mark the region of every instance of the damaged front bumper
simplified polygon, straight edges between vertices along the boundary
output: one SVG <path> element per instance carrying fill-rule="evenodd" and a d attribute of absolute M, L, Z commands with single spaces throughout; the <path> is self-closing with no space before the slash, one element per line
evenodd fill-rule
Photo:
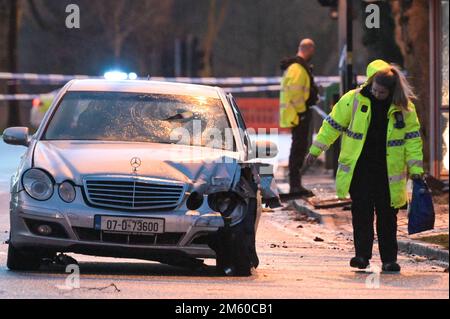
<path fill-rule="evenodd" d="M 238 225 L 245 217 L 247 208 L 251 199 L 256 199 L 260 190 L 263 200 L 271 207 L 278 207 L 280 203 L 277 189 L 273 177 L 273 168 L 269 165 L 257 163 L 239 163 L 236 170 L 236 161 L 230 164 L 212 165 L 210 170 L 202 169 L 203 173 L 193 179 L 181 204 L 176 209 L 169 211 L 122 211 L 86 205 L 81 186 L 76 187 L 77 196 L 73 203 L 65 203 L 56 194 L 44 202 L 32 199 L 23 189 L 12 193 L 10 210 L 11 232 L 10 242 L 15 248 L 37 250 L 51 253 L 60 252 L 70 252 L 90 255 L 110 257 L 136 258 L 154 260 L 167 260 L 167 256 L 181 256 L 195 258 L 215 258 L 216 254 L 209 244 L 209 240 L 225 227 Z M 95 228 L 96 216 L 130 217 L 164 219 L 164 234 L 140 235 L 124 233 L 109 233 Z M 219 192 L 235 192 L 243 201 L 233 209 L 233 221 L 225 223 L 226 218 L 219 212 L 213 210 L 208 204 L 207 196 Z M 195 209 L 187 209 L 186 198 L 195 191 L 205 198 L 201 206 Z M 36 228 L 40 225 L 50 225 L 55 232 L 47 236 L 37 233 Z M 261 212 L 257 212 L 255 230 Z"/>
<path fill-rule="evenodd" d="M 214 258 L 216 253 L 207 245 L 206 236 L 216 233 L 224 225 L 224 221 L 219 212 L 206 212 L 206 207 L 193 211 L 181 208 L 170 212 L 126 212 L 114 211 L 87 206 L 80 197 L 68 207 L 55 197 L 45 202 L 41 202 L 31 199 L 24 191 L 12 195 L 10 216 L 11 226 L 11 234 L 10 243 L 18 248 L 27 249 L 37 249 L 52 252 L 71 252 L 104 256 L 155 259 L 150 257 L 159 255 L 178 254 L 198 258 Z M 165 229 L 164 233 L 151 236 L 120 233 L 107 233 L 94 228 L 95 216 L 107 216 L 149 218 L 160 218 L 165 220 Z M 50 236 L 42 236 L 37 233 L 36 229 L 40 224 L 52 226 L 53 232 Z M 59 207 L 60 209 L 50 208 L 48 207 Z"/>

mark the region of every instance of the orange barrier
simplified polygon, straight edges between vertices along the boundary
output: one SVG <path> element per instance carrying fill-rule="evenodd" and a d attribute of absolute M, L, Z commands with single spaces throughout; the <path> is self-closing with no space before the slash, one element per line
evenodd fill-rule
<path fill-rule="evenodd" d="M 266 129 L 274 128 L 278 128 L 280 133 L 289 133 L 291 129 L 283 129 L 279 128 L 279 98 L 236 98 L 236 101 L 243 115 L 247 128 L 251 128 L 256 130 L 265 128 Z"/>

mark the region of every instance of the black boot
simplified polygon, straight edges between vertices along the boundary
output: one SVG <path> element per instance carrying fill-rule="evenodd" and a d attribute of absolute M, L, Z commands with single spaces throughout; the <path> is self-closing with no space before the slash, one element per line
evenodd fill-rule
<path fill-rule="evenodd" d="M 303 194 L 304 197 L 312 197 L 316 195 L 310 190 L 304 187 L 302 181 L 303 177 L 304 176 L 300 175 L 300 183 L 298 188 L 297 186 L 298 191 Z"/>
<path fill-rule="evenodd" d="M 362 269 L 366 269 L 370 264 L 369 260 L 365 258 L 361 257 L 353 257 L 350 262 L 350 266 L 354 268 Z"/>
<path fill-rule="evenodd" d="M 387 263 L 383 263 L 382 268 L 383 271 L 388 272 L 400 272 L 401 268 L 399 264 L 396 262 L 385 262 Z"/>
<path fill-rule="evenodd" d="M 315 195 L 312 191 L 306 188 L 301 185 L 299 188 L 299 192 L 305 195 L 303 196 L 305 197 L 314 197 Z"/>

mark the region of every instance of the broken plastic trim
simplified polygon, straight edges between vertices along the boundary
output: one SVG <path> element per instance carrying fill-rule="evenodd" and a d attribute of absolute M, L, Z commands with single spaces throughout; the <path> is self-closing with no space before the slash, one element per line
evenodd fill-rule
<path fill-rule="evenodd" d="M 240 201 L 239 197 L 236 193 L 232 192 L 220 192 L 218 193 L 213 193 L 208 196 L 208 205 L 214 210 L 220 212 L 223 217 L 229 217 L 237 207 Z"/>

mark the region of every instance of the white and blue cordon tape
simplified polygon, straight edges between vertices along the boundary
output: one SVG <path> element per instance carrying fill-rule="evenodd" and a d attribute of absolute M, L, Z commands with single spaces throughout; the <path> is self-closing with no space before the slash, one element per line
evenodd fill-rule
<path fill-rule="evenodd" d="M 268 91 L 279 91 L 280 87 L 281 77 L 228 77 L 220 78 L 208 77 L 200 78 L 178 77 L 150 77 L 141 78 L 137 77 L 136 79 L 145 80 L 198 84 L 222 86 L 226 92 L 235 93 L 263 92 Z M 97 76 L 77 75 L 44 74 L 22 73 L 10 73 L 0 72 L 0 80 L 14 80 L 35 81 L 54 84 L 64 84 L 69 81 L 75 79 L 104 79 L 104 77 Z M 51 96 L 56 94 L 57 90 L 52 92 L 43 94 L 0 94 L 0 100 L 30 100 L 44 96 Z M 325 87 L 340 81 L 340 76 L 318 76 L 314 78 L 317 85 Z M 358 75 L 358 83 L 365 82 L 365 77 Z"/>

